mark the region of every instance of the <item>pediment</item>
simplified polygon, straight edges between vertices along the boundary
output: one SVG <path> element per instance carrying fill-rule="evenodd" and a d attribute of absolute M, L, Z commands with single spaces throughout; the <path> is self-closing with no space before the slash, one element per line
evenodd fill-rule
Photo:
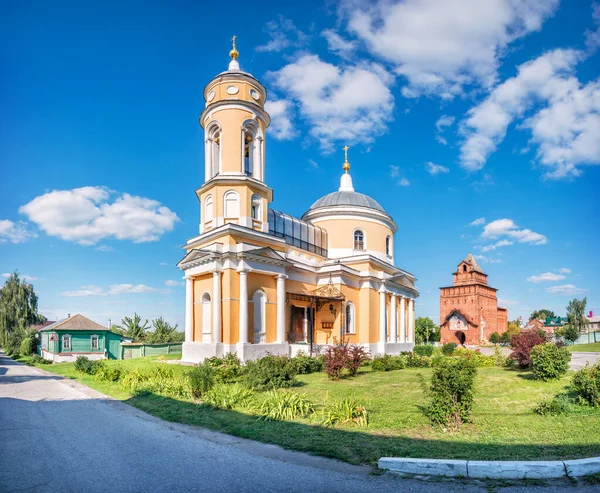
<path fill-rule="evenodd" d="M 187 269 L 194 266 L 199 265 L 213 259 L 215 254 L 215 252 L 198 249 L 192 249 L 178 262 L 177 267 L 183 270 Z"/>

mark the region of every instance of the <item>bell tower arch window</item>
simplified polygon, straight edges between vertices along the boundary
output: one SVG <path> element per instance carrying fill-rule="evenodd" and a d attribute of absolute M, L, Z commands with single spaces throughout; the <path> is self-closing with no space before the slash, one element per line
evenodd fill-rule
<path fill-rule="evenodd" d="M 362 230 L 358 229 L 354 231 L 354 250 L 361 250 L 359 251 L 365 250 L 364 232 Z"/>
<path fill-rule="evenodd" d="M 252 219 L 260 221 L 262 220 L 261 205 L 261 198 L 258 194 L 253 194 L 251 200 L 251 215 Z"/>
<path fill-rule="evenodd" d="M 204 222 L 206 223 L 212 221 L 214 212 L 213 211 L 213 200 L 212 195 L 210 195 L 206 198 L 205 202 L 204 213 Z"/>
<path fill-rule="evenodd" d="M 263 139 L 261 130 L 258 124 L 253 120 L 246 120 L 242 126 L 242 172 L 249 176 L 263 181 L 263 159 L 262 155 Z"/>
<path fill-rule="evenodd" d="M 240 211 L 239 206 L 239 195 L 234 191 L 229 191 L 224 194 L 224 213 L 225 219 L 235 219 L 239 218 Z"/>
<path fill-rule="evenodd" d="M 386 238 L 386 255 L 390 257 L 392 256 L 392 253 L 391 236 L 388 235 Z"/>
<path fill-rule="evenodd" d="M 207 181 L 215 176 L 220 172 L 221 166 L 221 142 L 222 134 L 220 126 L 215 120 L 206 127 L 205 152 L 205 177 Z"/>

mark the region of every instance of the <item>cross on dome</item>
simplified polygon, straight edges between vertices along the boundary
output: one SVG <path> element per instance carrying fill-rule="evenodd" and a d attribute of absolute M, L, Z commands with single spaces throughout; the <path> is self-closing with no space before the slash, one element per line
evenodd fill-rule
<path fill-rule="evenodd" d="M 230 58 L 231 56 L 231 60 L 229 64 L 229 70 L 233 70 L 238 71 L 240 70 L 239 62 L 237 60 L 239 53 L 236 47 L 236 41 L 237 37 L 238 36 L 234 35 L 231 40 L 232 42 L 232 48 L 230 52 L 229 53 Z"/>
<path fill-rule="evenodd" d="M 353 192 L 354 190 L 353 186 L 352 179 L 349 173 L 350 168 L 350 164 L 348 161 L 348 152 L 349 148 L 346 144 L 343 149 L 345 154 L 345 160 L 343 166 L 344 173 L 341 177 L 339 191 Z"/>

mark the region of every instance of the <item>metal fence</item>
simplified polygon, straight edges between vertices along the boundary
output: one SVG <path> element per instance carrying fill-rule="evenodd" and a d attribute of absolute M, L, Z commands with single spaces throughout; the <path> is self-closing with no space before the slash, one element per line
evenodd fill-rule
<path fill-rule="evenodd" d="M 575 345 L 582 344 L 586 344 L 591 343 L 600 342 L 600 332 L 589 332 L 591 333 L 586 333 L 581 335 L 574 343 Z"/>
<path fill-rule="evenodd" d="M 129 359 L 147 356 L 165 354 L 182 353 L 182 343 L 167 343 L 157 344 L 135 343 L 121 343 L 121 355 L 120 359 Z"/>

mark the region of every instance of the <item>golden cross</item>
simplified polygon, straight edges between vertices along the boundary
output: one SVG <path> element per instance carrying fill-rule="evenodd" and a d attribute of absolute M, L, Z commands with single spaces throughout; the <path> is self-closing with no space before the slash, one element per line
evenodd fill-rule
<path fill-rule="evenodd" d="M 231 40 L 232 41 L 232 45 L 234 50 L 236 49 L 236 40 L 237 36 L 235 35 L 234 35 Z"/>
<path fill-rule="evenodd" d="M 345 153 L 345 162 L 349 161 L 348 160 L 348 154 L 347 152 L 349 148 L 346 144 L 343 149 Z"/>

